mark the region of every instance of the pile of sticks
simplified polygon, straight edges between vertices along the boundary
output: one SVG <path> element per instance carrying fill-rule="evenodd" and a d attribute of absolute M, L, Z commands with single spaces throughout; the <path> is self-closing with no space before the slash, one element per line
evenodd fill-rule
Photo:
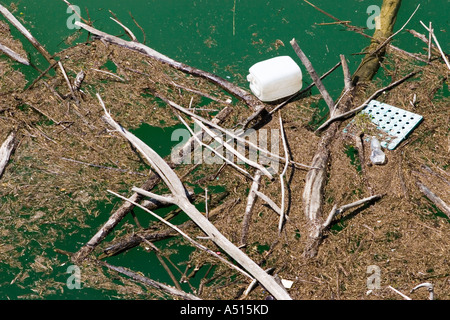
<path fill-rule="evenodd" d="M 290 97 L 283 103 L 269 111 L 267 107 L 247 91 L 209 72 L 194 68 L 174 60 L 139 42 L 130 30 L 117 20 L 113 20 L 124 28 L 131 40 L 127 41 L 94 28 L 89 21 L 74 23 L 104 42 L 142 53 L 147 57 L 157 60 L 185 73 L 204 78 L 246 103 L 254 113 L 242 122 L 243 128 L 255 121 L 264 124 L 270 122 L 274 113 L 279 112 L 279 124 L 284 152 L 281 156 L 259 147 L 238 134 L 220 125 L 232 111 L 232 107 L 228 105 L 211 121 L 161 96 L 157 96 L 173 109 L 180 121 L 190 130 L 187 121 L 192 121 L 201 127 L 200 131 L 254 170 L 253 174 L 225 158 L 226 163 L 248 178 L 251 183 L 243 219 L 240 247 L 236 246 L 217 229 L 208 217 L 197 209 L 192 202 L 192 196 L 174 170 L 176 165 L 165 160 L 146 144 L 113 119 L 101 97 L 97 94 L 98 101 L 104 111 L 103 120 L 116 132 L 129 142 L 145 159 L 156 173 L 141 186 L 132 188 L 132 197 L 125 197 L 111 190 L 109 192 L 124 201 L 90 240 L 71 257 L 74 262 L 79 263 L 86 259 L 92 260 L 90 254 L 134 207 L 140 207 L 170 228 L 170 234 L 178 233 L 195 247 L 206 252 L 248 278 L 252 285 L 257 282 L 262 286 L 276 299 L 292 299 L 282 284 L 244 253 L 240 248 L 246 245 L 252 211 L 257 199 L 261 199 L 279 215 L 278 230 L 280 234 L 289 218 L 286 206 L 286 172 L 289 167 L 307 169 L 306 182 L 302 198 L 304 211 L 309 226 L 308 243 L 303 256 L 310 258 L 316 255 L 324 234 L 336 217 L 347 210 L 382 198 L 384 194 L 377 194 L 346 205 L 335 204 L 328 216 L 323 213 L 323 188 L 326 182 L 327 170 L 330 159 L 330 147 L 337 135 L 339 124 L 364 108 L 372 99 L 412 78 L 417 73 L 412 73 L 375 92 L 360 106 L 353 106 L 360 84 L 370 80 L 378 69 L 386 48 L 395 35 L 403 30 L 418 8 L 401 29 L 392 33 L 401 0 L 384 0 L 380 16 L 382 28 L 375 31 L 369 51 L 352 77 L 344 56 L 340 55 L 340 62 L 326 74 L 319 77 L 308 58 L 294 38 L 290 44 L 314 82 L 304 92 L 316 86 L 328 106 L 330 117 L 316 132 L 322 136 L 310 165 L 299 164 L 289 157 L 281 110 L 300 93 Z M 176 205 L 189 216 L 193 223 L 203 231 L 206 238 L 219 246 L 236 264 L 231 262 L 189 236 L 182 229 L 152 212 L 163 205 Z M 83 75 L 79 75 L 73 84 L 65 72 L 62 61 L 56 61 L 7 9 L 0 4 L 0 11 L 6 19 L 18 29 L 49 62 L 49 69 L 58 67 L 63 74 L 73 100 L 79 103 L 76 92 L 80 89 Z M 235 147 L 212 131 L 217 130 L 256 150 L 285 164 L 277 177 L 271 170 L 240 153 Z M 120 267 L 115 267 L 95 259 L 101 265 L 173 295 L 188 299 L 199 299 L 180 290 L 161 284 Z M 321 80 L 338 67 L 342 66 L 344 77 L 344 88 L 340 98 L 335 102 L 326 89 Z M 258 189 L 263 178 L 273 181 L 279 179 L 281 198 L 279 205 Z M 12 132 L 0 148 L 0 178 L 14 148 L 16 132 Z M 417 187 L 448 214 L 448 206 L 419 181 Z M 217 150 L 202 141 L 197 133 L 191 131 L 192 137 L 183 149 L 191 151 L 196 142 L 218 154 Z M 437 41 L 432 28 L 425 25 L 430 35 L 426 40 L 432 52 L 432 38 L 443 59 L 449 68 L 448 60 Z M 10 49 L 0 44 L 0 50 L 17 62 L 29 65 L 28 61 Z M 160 195 L 150 191 L 162 181 L 169 189 L 171 194 Z M 138 242 L 147 241 L 142 235 L 132 241 Z M 344 23 L 346 27 L 351 28 L 348 23 Z M 142 203 L 143 198 L 148 202 Z"/>

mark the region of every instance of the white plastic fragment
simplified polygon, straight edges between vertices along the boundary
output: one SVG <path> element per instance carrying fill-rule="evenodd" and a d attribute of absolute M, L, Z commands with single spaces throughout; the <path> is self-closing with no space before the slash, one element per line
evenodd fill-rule
<path fill-rule="evenodd" d="M 281 279 L 282 284 L 286 289 L 290 289 L 292 287 L 293 283 L 293 281 L 284 279 Z"/>
<path fill-rule="evenodd" d="M 385 163 L 386 159 L 385 153 L 381 150 L 381 145 L 377 138 L 374 135 L 371 140 L 371 150 L 370 159 L 372 163 L 377 165 L 381 165 Z"/>
<path fill-rule="evenodd" d="M 247 79 L 250 83 L 250 89 L 256 97 L 262 101 L 267 102 L 274 101 L 294 94 L 302 88 L 302 73 L 300 68 L 294 60 L 289 56 L 280 56 L 259 62 L 250 67 Z"/>

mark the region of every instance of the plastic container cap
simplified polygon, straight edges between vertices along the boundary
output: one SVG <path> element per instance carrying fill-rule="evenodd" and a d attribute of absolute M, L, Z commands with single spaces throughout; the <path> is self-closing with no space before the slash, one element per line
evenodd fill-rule
<path fill-rule="evenodd" d="M 294 94 L 302 88 L 302 73 L 300 68 L 294 60 L 289 56 L 281 56 L 262 61 L 255 64 L 249 68 L 249 74 L 246 79 L 250 82 L 250 89 L 256 97 L 262 101 L 267 102 L 274 101 Z"/>

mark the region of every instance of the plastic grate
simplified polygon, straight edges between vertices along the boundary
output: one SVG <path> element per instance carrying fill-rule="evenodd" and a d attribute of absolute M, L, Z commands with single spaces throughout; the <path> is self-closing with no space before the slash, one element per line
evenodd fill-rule
<path fill-rule="evenodd" d="M 391 150 L 395 149 L 399 144 L 402 141 L 416 128 L 423 119 L 423 117 L 419 115 L 393 106 L 374 100 L 372 100 L 364 110 L 360 111 L 367 114 L 370 116 L 372 122 L 376 125 L 378 129 L 388 134 L 381 143 L 382 146 Z"/>

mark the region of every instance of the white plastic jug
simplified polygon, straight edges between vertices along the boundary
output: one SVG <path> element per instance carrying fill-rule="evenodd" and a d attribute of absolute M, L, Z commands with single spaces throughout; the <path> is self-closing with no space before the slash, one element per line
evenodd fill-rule
<path fill-rule="evenodd" d="M 249 69 L 249 74 L 246 79 L 250 82 L 250 88 L 254 95 L 262 101 L 267 102 L 274 101 L 291 95 L 299 91 L 302 87 L 302 73 L 300 68 L 294 60 L 289 56 L 281 56 L 262 61 L 255 64 Z"/>

